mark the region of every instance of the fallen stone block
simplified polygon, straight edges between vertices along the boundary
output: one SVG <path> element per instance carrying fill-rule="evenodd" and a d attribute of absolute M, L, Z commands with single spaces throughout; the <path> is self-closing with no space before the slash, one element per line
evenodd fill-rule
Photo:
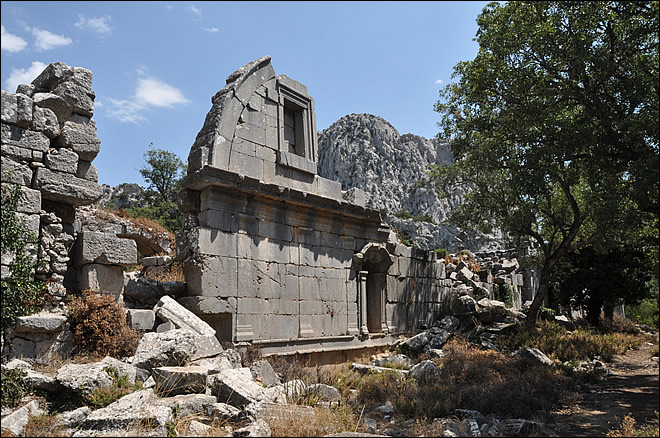
<path fill-rule="evenodd" d="M 134 384 L 136 380 L 136 370 L 134 365 L 128 364 L 112 357 L 106 357 L 102 361 L 88 364 L 78 364 L 70 363 L 63 366 L 57 370 L 56 379 L 58 383 L 69 389 L 87 394 L 92 393 L 96 388 L 112 386 L 116 377 L 126 376 L 129 383 Z"/>
<path fill-rule="evenodd" d="M 192 331 L 183 329 L 177 329 L 160 333 L 149 332 L 145 333 L 139 343 L 134 356 L 133 363 L 136 367 L 142 368 L 150 370 L 155 367 L 170 366 L 180 366 L 186 363 L 192 357 L 196 350 L 196 343 L 198 338 Z"/>
<path fill-rule="evenodd" d="M 240 368 L 236 369 L 222 369 L 217 373 L 209 376 L 208 382 L 211 389 L 211 393 L 217 397 L 218 401 L 229 404 L 236 407 L 241 407 L 257 401 L 264 401 L 265 396 L 263 387 L 254 381 L 249 368 Z"/>
<path fill-rule="evenodd" d="M 156 389 L 159 395 L 168 396 L 172 396 L 184 394 L 200 394 L 205 392 L 208 372 L 207 368 L 199 366 L 184 366 L 182 367 L 157 367 L 152 369 L 152 376 L 154 379 Z"/>
<path fill-rule="evenodd" d="M 206 406 L 206 412 L 209 417 L 213 419 L 225 419 L 236 418 L 240 415 L 242 411 L 235 407 L 228 404 L 224 403 L 217 402 Z"/>
<path fill-rule="evenodd" d="M 215 330 L 189 310 L 188 310 L 169 296 L 162 296 L 154 308 L 157 316 L 164 321 L 171 321 L 178 328 L 188 329 L 202 336 L 215 336 Z"/>
<path fill-rule="evenodd" d="M 263 385 L 267 387 L 273 386 L 281 383 L 279 378 L 268 361 L 266 360 L 260 360 L 255 362 L 250 366 L 250 370 L 255 380 Z"/>
<path fill-rule="evenodd" d="M 127 309 L 127 321 L 129 326 L 134 329 L 139 330 L 146 330 L 144 331 L 152 330 L 155 322 L 155 315 L 153 311 L 148 309 Z"/>
<path fill-rule="evenodd" d="M 257 419 L 255 422 L 245 427 L 237 429 L 232 432 L 227 436 L 234 437 L 271 437 L 272 432 L 269 426 L 265 421 L 261 419 Z"/>
<path fill-rule="evenodd" d="M 166 397 L 157 399 L 157 404 L 177 409 L 177 415 L 179 419 L 194 414 L 202 414 L 206 412 L 210 406 L 212 406 L 218 402 L 214 396 L 207 394 L 186 394 L 184 395 L 179 395 Z"/>
<path fill-rule="evenodd" d="M 118 434 L 126 436 L 137 436 L 136 430 L 139 425 L 149 425 L 153 428 L 158 428 L 165 434 L 156 436 L 166 436 L 165 424 L 172 420 L 172 408 L 157 403 L 157 399 L 152 389 L 146 389 L 129 394 L 104 408 L 93 411 L 83 422 L 74 436 L 85 436 L 92 432 L 99 436 L 110 436 Z"/>
<path fill-rule="evenodd" d="M 2 419 L 0 426 L 3 431 L 6 430 L 10 431 L 15 436 L 21 436 L 30 416 L 37 416 L 46 413 L 39 407 L 39 403 L 35 400 L 33 400 Z"/>
<path fill-rule="evenodd" d="M 65 315 L 49 313 L 50 312 L 41 312 L 33 315 L 18 317 L 15 328 L 17 333 L 49 333 L 62 331 L 65 327 L 68 318 Z"/>

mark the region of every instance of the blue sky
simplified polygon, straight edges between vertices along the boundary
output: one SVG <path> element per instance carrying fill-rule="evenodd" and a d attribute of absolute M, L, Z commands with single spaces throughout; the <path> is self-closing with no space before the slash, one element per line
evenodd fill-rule
<path fill-rule="evenodd" d="M 450 82 L 453 69 L 457 62 L 473 59 L 479 49 L 474 39 L 477 28 L 476 19 L 487 2 L 82 2 L 2 1 L 1 88 L 14 93 L 17 83 L 29 83 L 47 64 L 58 61 L 92 70 L 96 122 L 102 150 L 94 161 L 99 173 L 99 182 L 115 186 L 123 182 L 144 183 L 139 173 L 148 144 L 177 153 L 184 162 L 211 105 L 210 98 L 225 85 L 225 78 L 240 66 L 269 54 L 276 74 L 284 74 L 306 85 L 315 105 L 319 132 L 349 113 L 370 113 L 388 120 L 401 134 L 412 133 L 428 138 L 437 134 L 439 115 L 432 110 L 440 88 Z"/>

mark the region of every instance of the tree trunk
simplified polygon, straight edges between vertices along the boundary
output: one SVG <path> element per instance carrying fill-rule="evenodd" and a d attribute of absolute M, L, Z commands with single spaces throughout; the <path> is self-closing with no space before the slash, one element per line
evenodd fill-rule
<path fill-rule="evenodd" d="M 542 268 L 541 277 L 539 281 L 539 287 L 533 301 L 527 314 L 526 323 L 527 327 L 534 327 L 536 323 L 538 312 L 544 302 L 549 290 L 552 271 L 556 262 L 559 258 L 556 253 L 555 256 L 547 259 L 543 267 Z"/>

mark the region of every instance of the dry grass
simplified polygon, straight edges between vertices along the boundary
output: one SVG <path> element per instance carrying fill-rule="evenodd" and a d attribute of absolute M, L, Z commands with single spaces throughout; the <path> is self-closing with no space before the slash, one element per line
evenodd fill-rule
<path fill-rule="evenodd" d="M 636 421 L 631 415 L 627 415 L 623 420 L 618 429 L 613 430 L 607 433 L 606 437 L 646 437 L 659 436 L 659 430 L 658 411 L 655 411 L 656 419 L 649 424 L 639 427 L 637 426 Z"/>
<path fill-rule="evenodd" d="M 151 219 L 142 216 L 136 217 L 131 216 L 130 214 L 123 209 L 121 209 L 114 211 L 107 211 L 121 218 L 126 219 L 133 223 L 137 227 L 146 231 L 160 233 L 164 233 L 169 235 L 173 234 L 169 230 L 159 223 Z"/>
<path fill-rule="evenodd" d="M 365 427 L 360 423 L 360 419 L 355 414 L 348 405 L 330 408 L 313 407 L 313 415 L 298 415 L 295 410 L 290 411 L 274 419 L 267 420 L 272 432 L 272 436 L 305 437 L 313 437 L 326 435 L 341 432 L 366 432 Z"/>
<path fill-rule="evenodd" d="M 589 360 L 599 357 L 606 362 L 610 362 L 616 354 L 624 354 L 627 350 L 639 348 L 644 338 L 640 336 L 626 333 L 608 331 L 607 333 L 602 333 L 587 327 L 570 331 L 553 321 L 539 321 L 536 327 L 528 330 L 523 330 L 513 336 L 501 339 L 500 346 L 508 350 L 514 350 L 523 346 L 528 346 L 537 348 L 545 353 L 549 358 L 558 360 L 562 362 L 570 361 Z"/>
<path fill-rule="evenodd" d="M 142 268 L 142 273 L 150 278 L 159 282 L 167 282 L 172 281 L 185 282 L 185 278 L 181 262 L 175 261 L 165 266 L 151 266 Z"/>
<path fill-rule="evenodd" d="M 32 437 L 61 437 L 68 436 L 63 427 L 57 424 L 54 415 L 43 414 L 36 416 L 30 416 L 23 432 L 23 436 Z"/>

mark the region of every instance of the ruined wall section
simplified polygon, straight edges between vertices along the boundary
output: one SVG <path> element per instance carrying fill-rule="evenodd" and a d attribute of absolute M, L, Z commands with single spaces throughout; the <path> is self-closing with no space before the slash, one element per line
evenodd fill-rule
<path fill-rule="evenodd" d="M 208 166 L 230 171 L 268 183 L 341 201 L 349 199 L 364 206 L 365 196 L 361 189 L 342 192 L 340 183 L 317 176 L 318 151 L 314 103 L 304 85 L 283 75 L 276 76 L 270 61 L 270 57 L 266 56 L 241 67 L 227 78 L 227 85 L 213 96 L 211 109 L 207 115 L 203 126 L 196 138 L 188 158 L 188 170 L 189 174 Z M 290 127 L 285 125 L 285 110 L 287 118 L 294 118 L 297 151 L 291 152 L 287 140 Z"/>
<path fill-rule="evenodd" d="M 17 214 L 40 241 L 40 245 L 33 255 L 38 262 L 34 278 L 46 281 L 49 301 L 44 313 L 19 318 L 14 330 L 7 330 L 3 354 L 8 350 L 12 355 L 45 360 L 68 342 L 64 300 L 68 293 L 87 288 L 112 293 L 119 298 L 123 284 L 122 266 L 136 263 L 137 255 L 135 242 L 117 238 L 114 233 L 99 233 L 95 235 L 83 230 L 77 209 L 95 202 L 102 194 L 98 181 L 98 172 L 92 162 L 101 149 L 93 115 L 95 94 L 92 90 L 92 71 L 79 67 L 70 67 L 62 62 L 50 64 L 31 84 L 20 84 L 14 94 L 2 89 L 1 135 L 2 185 L 19 185 L 22 195 Z M 2 279 L 11 279 L 12 254 L 2 254 Z"/>

